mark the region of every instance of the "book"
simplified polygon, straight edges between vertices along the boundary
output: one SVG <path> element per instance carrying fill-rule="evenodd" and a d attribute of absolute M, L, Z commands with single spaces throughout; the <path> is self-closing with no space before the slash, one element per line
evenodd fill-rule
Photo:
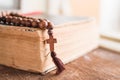
<path fill-rule="evenodd" d="M 120 34 L 119 29 L 109 29 L 111 28 L 107 29 L 106 31 L 104 30 L 102 30 L 100 34 L 101 34 L 100 45 L 100 47 L 105 48 L 110 50 L 115 51 L 119 53 L 120 51 Z"/>
<path fill-rule="evenodd" d="M 49 38 L 46 31 L 43 31 L 37 28 L 19 27 L 16 26 L 16 27 L 5 25 L 0 25 L 0 64 L 4 65 L 18 69 L 24 70 L 32 72 L 36 72 L 45 73 L 50 71 L 56 69 L 55 65 L 53 62 L 49 53 L 50 52 L 49 48 L 49 44 L 48 44 L 44 41 Z M 68 63 L 76 59 L 94 49 L 98 47 L 99 43 L 99 37 L 98 28 L 94 19 L 93 18 L 79 17 L 81 18 L 75 17 L 64 17 L 44 16 L 44 18 L 46 18 L 50 20 L 54 23 L 55 23 L 54 30 L 54 37 L 57 38 L 57 42 L 55 45 L 55 51 L 57 52 L 57 56 L 62 60 L 64 64 Z"/>
<path fill-rule="evenodd" d="M 102 38 L 100 42 L 100 46 L 103 48 L 109 49 L 110 50 L 115 51 L 120 53 L 120 43 L 119 42 L 111 41 L 112 40 Z"/>

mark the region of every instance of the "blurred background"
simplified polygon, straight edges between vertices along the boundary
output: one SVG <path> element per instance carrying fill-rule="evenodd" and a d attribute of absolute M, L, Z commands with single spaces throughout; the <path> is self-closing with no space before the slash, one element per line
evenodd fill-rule
<path fill-rule="evenodd" d="M 97 27 L 99 27 L 100 35 L 101 35 L 100 46 L 106 48 L 120 52 L 120 0 L 0 0 L 0 10 L 3 11 L 9 10 L 10 11 L 14 11 L 27 14 L 33 14 L 37 13 L 41 14 L 56 15 L 73 16 L 81 16 L 94 17 L 96 20 Z"/>

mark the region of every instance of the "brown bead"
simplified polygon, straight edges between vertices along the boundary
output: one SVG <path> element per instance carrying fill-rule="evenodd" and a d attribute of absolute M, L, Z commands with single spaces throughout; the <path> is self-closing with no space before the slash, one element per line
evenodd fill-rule
<path fill-rule="evenodd" d="M 2 20 L 2 19 L 1 15 L 0 18 L 0 24 Z"/>
<path fill-rule="evenodd" d="M 34 21 L 39 21 L 39 20 L 35 18 L 30 18 Z"/>
<path fill-rule="evenodd" d="M 54 33 L 50 30 L 48 30 L 48 34 L 51 35 Z"/>
<path fill-rule="evenodd" d="M 53 29 L 53 24 L 50 22 L 48 22 L 47 30 L 48 29 Z"/>
<path fill-rule="evenodd" d="M 32 26 L 31 23 L 32 22 L 31 19 L 27 19 L 25 22 L 25 26 L 30 27 Z"/>
<path fill-rule="evenodd" d="M 13 16 L 11 20 L 11 22 L 14 26 L 15 25 L 17 18 L 18 17 Z"/>
<path fill-rule="evenodd" d="M 33 19 L 32 17 L 26 17 L 26 19 L 34 20 Z"/>
<path fill-rule="evenodd" d="M 18 26 L 22 25 L 21 24 L 22 17 L 21 19 L 21 17 L 17 17 L 16 22 L 15 20 L 15 25 Z"/>
<path fill-rule="evenodd" d="M 22 21 L 22 18 L 20 17 L 17 18 L 21 21 Z"/>
<path fill-rule="evenodd" d="M 1 21 L 4 25 L 6 22 L 6 17 L 2 11 L 1 13 Z"/>
<path fill-rule="evenodd" d="M 25 18 L 23 18 L 21 22 L 21 25 L 24 26 L 27 24 L 25 22 L 28 20 Z"/>
<path fill-rule="evenodd" d="M 23 19 L 20 17 L 18 18 L 20 22 L 20 26 L 22 26 L 21 22 L 22 22 Z"/>
<path fill-rule="evenodd" d="M 14 13 L 12 12 L 8 14 L 11 16 L 14 16 Z"/>
<path fill-rule="evenodd" d="M 33 28 L 37 28 L 38 26 L 39 21 L 36 19 L 35 18 L 32 22 L 32 26 Z"/>
<path fill-rule="evenodd" d="M 12 12 L 8 14 L 11 16 L 19 17 L 23 18 L 27 18 L 26 17 L 17 13 L 14 13 Z"/>
<path fill-rule="evenodd" d="M 17 14 L 12 12 L 8 15 L 18 17 L 15 15 Z"/>
<path fill-rule="evenodd" d="M 38 24 L 38 25 L 40 29 L 45 30 L 48 25 L 48 24 L 45 20 L 41 20 Z"/>
<path fill-rule="evenodd" d="M 43 20 L 39 18 L 38 20 L 41 21 Z"/>
<path fill-rule="evenodd" d="M 19 14 L 18 13 L 14 13 L 12 12 L 8 14 L 11 16 L 19 17 Z"/>
<path fill-rule="evenodd" d="M 3 24 L 7 23 L 6 22 L 6 18 L 7 17 L 3 16 L 1 18 Z"/>
<path fill-rule="evenodd" d="M 12 16 L 6 16 L 6 23 L 9 24 L 11 23 Z"/>
<path fill-rule="evenodd" d="M 25 18 L 27 17 L 23 15 L 19 15 L 19 17 L 24 18 Z"/>
<path fill-rule="evenodd" d="M 44 19 L 46 22 L 47 20 L 48 26 L 47 24 L 47 29 L 51 29 L 52 31 L 53 27 L 53 23 L 51 23 L 48 19 Z"/>

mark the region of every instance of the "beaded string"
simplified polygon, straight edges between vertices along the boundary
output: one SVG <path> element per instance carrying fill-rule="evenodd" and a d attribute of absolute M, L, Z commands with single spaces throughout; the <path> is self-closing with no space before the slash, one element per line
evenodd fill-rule
<path fill-rule="evenodd" d="M 56 65 L 57 69 L 56 74 L 60 74 L 64 69 L 65 71 L 65 68 L 63 63 L 57 56 L 56 58 L 56 54 L 54 50 L 54 43 L 58 42 L 57 41 L 53 36 L 52 29 L 53 31 L 53 24 L 46 19 L 38 19 L 30 17 L 27 17 L 16 13 L 12 13 L 12 12 L 8 14 L 7 12 L 5 16 L 2 11 L 1 13 L 0 20 L 0 24 L 9 25 L 16 26 L 20 26 L 20 27 L 24 26 L 25 27 L 40 28 L 42 30 L 46 30 L 47 28 L 48 31 L 49 39 L 46 40 L 50 47 L 51 56 L 55 65 Z"/>

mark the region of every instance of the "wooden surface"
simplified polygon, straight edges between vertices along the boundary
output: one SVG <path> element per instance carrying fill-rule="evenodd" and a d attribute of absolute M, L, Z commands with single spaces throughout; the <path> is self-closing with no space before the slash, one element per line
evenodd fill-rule
<path fill-rule="evenodd" d="M 18 70 L 2 66 L 0 66 L 0 80 L 120 80 L 120 54 L 115 52 L 110 51 L 100 48 L 98 49 L 97 49 L 82 57 L 81 57 L 74 61 L 66 65 L 65 64 L 66 70 L 61 74 L 56 76 L 55 74 L 54 76 L 55 71 L 53 71 L 49 73 L 45 76 L 43 76 L 39 74 L 32 73 Z"/>

